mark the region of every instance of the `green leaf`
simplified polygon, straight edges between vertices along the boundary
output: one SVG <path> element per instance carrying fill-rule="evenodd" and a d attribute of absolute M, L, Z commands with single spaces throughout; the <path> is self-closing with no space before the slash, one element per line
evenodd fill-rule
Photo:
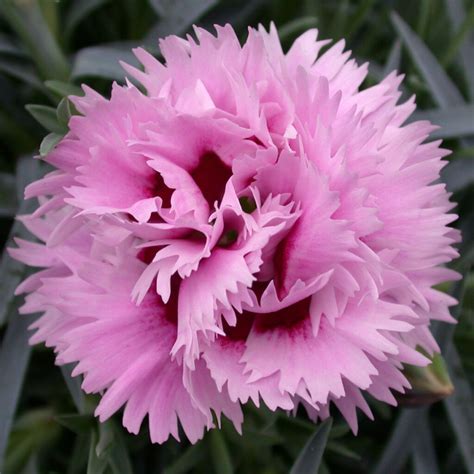
<path fill-rule="evenodd" d="M 314 433 L 307 442 L 303 449 L 296 460 L 289 474 L 317 474 L 327 442 L 333 419 L 329 418 L 319 425 Z"/>
<path fill-rule="evenodd" d="M 436 453 L 429 424 L 428 416 L 424 416 L 417 422 L 417 434 L 414 441 L 413 452 L 413 457 L 415 474 L 440 474 Z"/>
<path fill-rule="evenodd" d="M 78 96 L 83 96 L 84 94 L 83 90 L 79 86 L 66 82 L 59 81 L 53 80 L 49 80 L 44 83 L 47 88 L 56 94 L 60 97 L 67 97 L 71 95 Z"/>
<path fill-rule="evenodd" d="M 18 202 L 16 192 L 16 181 L 14 176 L 10 174 L 4 173 L 0 173 L 0 217 L 10 217 L 14 215 L 18 206 Z"/>
<path fill-rule="evenodd" d="M 6 473 L 17 473 L 24 467 L 28 459 L 35 455 L 36 452 L 42 450 L 53 442 L 61 432 L 60 427 L 53 421 L 53 411 L 49 408 L 41 408 L 37 409 L 31 409 L 23 413 L 15 422 L 11 433 L 4 465 L 4 469 Z"/>
<path fill-rule="evenodd" d="M 190 26 L 194 23 L 209 10 L 217 4 L 217 0 L 203 0 L 199 1 L 191 0 L 150 0 L 150 4 L 155 10 L 161 18 L 161 20 L 156 27 L 152 29 L 152 34 L 158 37 L 163 37 L 172 34 L 180 35 L 188 30 Z"/>
<path fill-rule="evenodd" d="M 447 48 L 447 49 L 441 61 L 443 65 L 448 66 L 452 61 L 456 55 L 461 45 L 464 41 L 467 36 L 472 30 L 474 23 L 474 5 L 472 5 L 468 14 L 460 25 Z"/>
<path fill-rule="evenodd" d="M 55 417 L 56 421 L 65 427 L 78 434 L 84 434 L 89 432 L 95 425 L 95 420 L 92 414 L 66 414 L 64 415 L 56 415 Z"/>
<path fill-rule="evenodd" d="M 89 454 L 90 437 L 90 433 L 88 433 L 87 436 L 82 435 L 76 436 L 73 451 L 69 461 L 68 466 L 67 474 L 82 474 L 86 471 Z"/>
<path fill-rule="evenodd" d="M 356 10 L 349 20 L 348 23 L 349 26 L 346 29 L 344 34 L 345 38 L 348 38 L 355 33 L 366 19 L 367 15 L 374 4 L 376 0 L 363 0 L 358 2 L 358 6 Z"/>
<path fill-rule="evenodd" d="M 420 38 L 425 38 L 427 28 L 429 24 L 430 17 L 432 12 L 432 0 L 419 0 L 418 4 L 420 5 L 419 8 L 418 18 L 416 30 Z"/>
<path fill-rule="evenodd" d="M 28 112 L 47 130 L 54 133 L 63 134 L 67 132 L 67 127 L 64 126 L 64 124 L 59 123 L 56 112 L 56 109 L 52 107 L 41 105 L 26 105 L 25 107 Z"/>
<path fill-rule="evenodd" d="M 219 474 L 232 474 L 234 471 L 231 458 L 224 438 L 220 430 L 215 429 L 209 434 L 210 440 L 210 448 L 211 456 L 214 467 L 214 471 Z"/>
<path fill-rule="evenodd" d="M 334 440 L 340 438 L 344 436 L 350 432 L 350 428 L 347 423 L 343 422 L 335 425 L 334 424 L 332 428 L 329 437 L 329 439 Z"/>
<path fill-rule="evenodd" d="M 14 296 L 14 291 L 20 281 L 25 275 L 25 268 L 23 264 L 11 258 L 5 251 L 0 259 L 0 325 L 2 325 L 6 319 L 8 310 Z M 21 215 L 31 212 L 34 208 L 36 204 L 32 201 L 25 201 L 23 198 L 23 191 L 26 185 L 39 178 L 41 174 L 41 170 L 39 166 L 39 162 L 28 156 L 20 158 L 17 163 L 16 179 L 17 197 L 20 206 L 17 213 Z M 14 245 L 14 237 L 28 238 L 29 233 L 19 221 L 16 221 L 12 227 L 5 246 L 7 248 Z"/>
<path fill-rule="evenodd" d="M 465 136 L 474 135 L 474 104 L 446 108 L 421 111 L 416 112 L 412 117 L 413 120 L 429 120 L 434 124 L 440 126 L 441 128 L 431 133 L 430 138 L 434 139 L 443 138 L 457 138 Z"/>
<path fill-rule="evenodd" d="M 467 34 L 462 45 L 460 47 L 461 60 L 468 87 L 470 98 L 474 100 L 474 69 L 472 66 L 472 53 L 474 50 L 474 33 L 471 29 Z M 465 21 L 466 16 L 463 1 L 461 0 L 445 0 L 445 5 L 447 13 L 450 19 L 454 31 L 459 31 Z"/>
<path fill-rule="evenodd" d="M 413 441 L 416 437 L 416 431 L 417 421 L 427 412 L 427 407 L 413 408 L 400 410 L 399 414 L 389 439 L 385 446 L 383 451 L 373 471 L 373 474 L 397 474 L 401 472 L 411 452 Z"/>
<path fill-rule="evenodd" d="M 385 77 L 393 71 L 395 70 L 399 71 L 401 62 L 401 44 L 400 40 L 396 40 L 393 45 L 384 68 L 383 73 L 383 77 Z"/>
<path fill-rule="evenodd" d="M 25 54 L 24 50 L 19 46 L 17 45 L 15 41 L 8 36 L 4 34 L 0 33 L 0 53 L 5 54 L 10 54 L 16 56 L 24 56 Z"/>
<path fill-rule="evenodd" d="M 54 133 L 50 133 L 44 137 L 40 145 L 39 151 L 41 156 L 46 156 L 61 140 L 64 136 L 63 134 Z"/>
<path fill-rule="evenodd" d="M 454 432 L 455 432 L 460 450 L 463 456 L 466 468 L 468 472 L 474 472 L 474 410 L 473 403 L 474 397 L 466 376 L 464 372 L 460 358 L 453 344 L 451 344 L 446 355 L 451 375 L 455 388 L 453 395 L 445 400 L 444 403 Z"/>
<path fill-rule="evenodd" d="M 411 56 L 424 78 L 433 95 L 433 97 L 440 107 L 444 107 L 462 105 L 464 102 L 463 98 L 459 91 L 438 62 L 435 57 L 423 42 L 401 18 L 397 13 L 392 12 L 391 16 L 391 20 L 408 50 Z"/>
<path fill-rule="evenodd" d="M 39 474 L 39 472 L 37 466 L 37 457 L 36 455 L 32 455 L 28 461 L 24 468 L 21 472 L 21 474 Z"/>
<path fill-rule="evenodd" d="M 28 343 L 29 334 L 27 328 L 36 319 L 32 316 L 18 315 L 18 303 L 11 306 L 11 311 L 12 317 L 7 329 L 1 346 L 0 355 L 0 468 L 1 471 L 4 461 L 4 455 L 19 397 L 29 360 L 31 351 L 31 348 Z"/>
<path fill-rule="evenodd" d="M 474 172 L 473 159 L 470 157 L 460 157 L 455 160 L 450 162 L 441 172 L 441 180 L 446 183 L 448 191 L 453 192 L 459 191 L 474 183 Z"/>
<path fill-rule="evenodd" d="M 195 467 L 205 459 L 206 453 L 203 448 L 204 448 L 204 443 L 198 443 L 193 445 L 188 448 L 178 457 L 174 463 L 167 467 L 163 470 L 163 474 L 186 474 L 192 472 Z"/>
<path fill-rule="evenodd" d="M 339 457 L 344 457 L 356 461 L 361 461 L 361 456 L 341 442 L 329 441 L 326 448 L 327 452 L 331 452 L 335 454 Z"/>
<path fill-rule="evenodd" d="M 81 0 L 79 1 L 71 2 L 71 6 L 67 12 L 64 23 L 64 34 L 66 38 L 70 37 L 78 25 L 89 15 L 94 11 L 107 3 L 110 0 Z"/>
<path fill-rule="evenodd" d="M 114 474 L 133 474 L 131 463 L 128 454 L 126 445 L 122 433 L 122 428 L 117 426 L 112 418 L 104 422 L 99 424 L 99 440 L 96 447 L 96 453 L 99 458 L 105 458 L 110 466 Z"/>
<path fill-rule="evenodd" d="M 59 103 L 56 111 L 56 115 L 58 122 L 66 128 L 67 128 L 70 119 L 73 115 L 77 114 L 77 112 L 72 104 L 67 97 L 64 97 Z"/>
<path fill-rule="evenodd" d="M 317 27 L 318 18 L 314 16 L 303 16 L 295 19 L 282 25 L 278 30 L 278 34 L 282 42 L 293 37 L 297 34 L 301 33 L 308 29 Z"/>
<path fill-rule="evenodd" d="M 106 458 L 101 457 L 97 454 L 96 449 L 97 444 L 98 440 L 95 430 L 91 430 L 90 442 L 88 463 L 87 470 L 87 474 L 102 474 L 105 472 L 108 463 Z"/>
<path fill-rule="evenodd" d="M 72 73 L 72 77 L 75 78 L 90 76 L 116 80 L 120 82 L 124 82 L 125 76 L 125 72 L 120 64 L 120 60 L 136 67 L 140 67 L 139 62 L 130 50 L 138 44 L 131 42 L 123 42 L 85 48 L 79 51 L 74 60 Z"/>
<path fill-rule="evenodd" d="M 44 91 L 44 86 L 42 82 L 35 71 L 32 66 L 24 61 L 20 61 L 15 59 L 0 57 L 0 72 L 3 72 L 8 75 L 23 82 L 40 91 Z"/>
<path fill-rule="evenodd" d="M 28 50 L 32 59 L 36 64 L 43 78 L 60 79 L 67 79 L 69 72 L 69 67 L 66 59 L 55 40 L 42 13 L 37 0 L 21 1 L 7 0 L 3 0 L 1 13 L 11 27 L 21 39 Z"/>
<path fill-rule="evenodd" d="M 86 406 L 84 393 L 81 388 L 81 376 L 72 377 L 72 372 L 75 364 L 68 364 L 60 366 L 62 374 L 75 405 L 79 413 L 84 413 Z"/>

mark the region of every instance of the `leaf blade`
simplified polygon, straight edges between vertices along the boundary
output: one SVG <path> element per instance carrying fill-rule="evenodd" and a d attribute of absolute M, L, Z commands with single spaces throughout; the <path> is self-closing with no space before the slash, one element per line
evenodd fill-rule
<path fill-rule="evenodd" d="M 130 50 L 138 44 L 129 42 L 131 43 L 119 43 L 107 44 L 85 48 L 79 51 L 75 57 L 71 74 L 72 78 L 80 78 L 90 76 L 116 80 L 123 83 L 125 80 L 125 72 L 120 64 L 120 60 L 136 67 L 140 67 L 139 62 Z"/>
<path fill-rule="evenodd" d="M 58 120 L 55 108 L 47 106 L 34 104 L 30 104 L 25 106 L 26 110 L 34 117 L 36 121 L 42 125 L 45 129 L 51 132 L 59 134 L 63 134 L 68 131 L 66 127 L 58 121 Z"/>
<path fill-rule="evenodd" d="M 321 424 L 307 442 L 303 449 L 296 460 L 289 474 L 316 474 L 321 463 L 322 458 L 332 424 L 332 420 L 330 417 Z"/>
<path fill-rule="evenodd" d="M 419 420 L 417 428 L 417 435 L 414 441 L 413 456 L 415 474 L 423 474 L 427 473 L 434 474 L 440 474 L 437 458 L 429 425 L 427 416 L 425 416 Z"/>
<path fill-rule="evenodd" d="M 11 258 L 6 251 L 1 255 L 0 266 L 0 327 L 6 319 L 9 305 L 13 298 L 15 289 L 25 275 L 26 271 L 23 264 Z M 33 211 L 34 205 L 33 201 L 25 201 L 23 198 L 23 191 L 26 185 L 40 177 L 41 172 L 39 162 L 31 157 L 22 157 L 18 162 L 16 174 L 17 188 L 17 198 L 20 203 L 18 214 L 25 214 Z M 14 242 L 14 237 L 28 238 L 29 233 L 19 221 L 15 221 L 12 227 L 6 243 L 5 248 L 12 246 Z"/>
<path fill-rule="evenodd" d="M 412 120 L 428 120 L 434 124 L 440 126 L 440 129 L 436 130 L 430 134 L 430 138 L 434 139 L 443 138 L 457 138 L 467 136 L 474 135 L 474 104 L 439 109 L 418 111 L 413 114 Z"/>
<path fill-rule="evenodd" d="M 469 472 L 474 472 L 474 412 L 472 402 L 474 400 L 471 388 L 464 373 L 459 355 L 452 343 L 447 352 L 446 357 L 450 370 L 450 374 L 456 389 L 452 396 L 447 398 L 444 402 L 447 413 L 456 436 L 458 440 L 460 450 L 464 460 L 466 468 Z"/>
<path fill-rule="evenodd" d="M 234 470 L 232 465 L 232 461 L 228 449 L 221 431 L 214 429 L 210 434 L 210 447 L 212 460 L 215 468 L 215 472 L 219 472 L 221 474 L 233 474 Z"/>
<path fill-rule="evenodd" d="M 11 319 L 2 343 L 0 354 L 0 385 L 2 389 L 0 392 L 0 467 L 3 465 L 5 452 L 17 405 L 18 400 L 23 383 L 30 357 L 31 349 L 28 343 L 29 336 L 27 328 L 34 320 L 35 316 L 18 316 L 17 312 L 19 304 L 17 303 L 11 306 L 11 313 L 16 316 Z"/>
<path fill-rule="evenodd" d="M 459 91 L 438 62 L 433 54 L 419 37 L 413 31 L 397 13 L 391 12 L 391 20 L 394 26 L 408 50 L 414 62 L 420 71 L 432 93 L 435 100 L 440 107 L 454 106 L 463 104 L 464 100 Z"/>
<path fill-rule="evenodd" d="M 16 211 L 18 204 L 16 193 L 16 183 L 15 178 L 13 175 L 6 173 L 0 173 L 0 217 L 10 217 L 14 215 Z"/>

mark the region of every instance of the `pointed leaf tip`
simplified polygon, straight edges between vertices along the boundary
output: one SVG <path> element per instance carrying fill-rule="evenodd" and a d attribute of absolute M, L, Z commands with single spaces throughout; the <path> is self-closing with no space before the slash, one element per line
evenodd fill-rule
<path fill-rule="evenodd" d="M 314 433 L 307 442 L 303 449 L 296 460 L 289 474 L 317 474 L 327 442 L 332 425 L 332 419 L 329 418 L 319 425 Z"/>

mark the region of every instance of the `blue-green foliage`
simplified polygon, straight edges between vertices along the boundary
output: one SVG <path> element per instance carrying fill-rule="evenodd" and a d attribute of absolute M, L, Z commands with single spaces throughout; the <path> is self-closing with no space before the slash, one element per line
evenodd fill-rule
<path fill-rule="evenodd" d="M 29 157 L 36 153 L 46 154 L 65 134 L 67 119 L 74 111 L 65 96 L 79 91 L 78 86 L 83 81 L 106 93 L 112 80 L 124 80 L 118 59 L 133 63 L 130 48 L 142 44 L 157 55 L 157 35 L 188 33 L 193 22 L 209 28 L 213 23 L 231 23 L 244 39 L 247 25 L 277 23 L 285 46 L 308 27 L 318 27 L 321 37 L 346 38 L 356 58 L 371 61 L 368 84 L 379 80 L 394 68 L 406 74 L 404 95 L 417 94 L 417 119 L 426 118 L 442 127 L 434 135 L 447 140 L 446 145 L 453 151 L 442 177 L 458 202 L 459 226 L 464 236 L 460 259 L 453 265 L 466 276 L 463 283 L 446 289 L 461 301 L 455 312 L 460 324 L 454 329 L 436 328 L 455 389 L 454 395 L 441 403 L 414 409 L 393 409 L 370 400 L 377 421 L 362 420 L 358 437 L 352 437 L 344 423 L 338 419 L 315 426 L 302 415 L 294 419 L 247 405 L 242 438 L 224 421 L 221 431 L 210 432 L 197 446 L 170 441 L 161 446 L 150 445 L 145 427 L 137 437 L 127 434 L 115 418 L 100 426 L 91 415 L 97 400 L 83 395 L 68 366 L 60 370 L 54 366 L 52 352 L 41 347 L 32 349 L 27 344 L 27 326 L 33 319 L 18 315 L 19 300 L 14 297 L 14 288 L 28 271 L 3 251 L 0 264 L 0 471 L 5 474 L 30 473 L 140 473 L 241 473 L 245 474 L 322 473 L 473 473 L 474 421 L 472 393 L 474 378 L 474 274 L 471 269 L 474 258 L 474 1 L 455 0 L 347 0 L 336 2 L 317 0 L 290 2 L 283 0 L 68 0 L 0 0 L 0 247 L 5 247 L 27 231 L 13 220 L 14 215 L 31 211 L 31 204 L 22 200 L 23 187 L 47 171 Z"/>

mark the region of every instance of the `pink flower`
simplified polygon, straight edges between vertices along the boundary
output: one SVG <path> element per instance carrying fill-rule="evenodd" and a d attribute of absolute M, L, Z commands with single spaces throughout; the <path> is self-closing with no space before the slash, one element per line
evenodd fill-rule
<path fill-rule="evenodd" d="M 362 393 L 395 405 L 394 391 L 402 392 L 410 385 L 401 372 L 403 363 L 425 366 L 429 360 L 415 349 L 419 346 L 431 353 L 439 349 L 429 330 L 430 320 L 452 321 L 448 308 L 456 302 L 432 286 L 459 276 L 443 266 L 458 255 L 453 246 L 460 234 L 448 225 L 456 219 L 443 184 L 435 184 L 446 153 L 439 141 L 423 143 L 434 127 L 425 121 L 403 125 L 415 108 L 413 99 L 398 105 L 400 77 L 393 72 L 379 84 L 359 92 L 368 67 L 357 65 L 340 41 L 318 57 L 326 41 L 316 41 L 317 31 L 307 31 L 284 55 L 275 28 L 252 30 L 242 47 L 230 26 L 217 27 L 217 37 L 196 27 L 196 39 L 169 37 L 160 42 L 164 65 L 140 48 L 134 52 L 146 69 L 124 68 L 144 86 L 146 94 L 130 83 L 123 87 L 114 84 L 110 100 L 84 86 L 85 97 L 71 97 L 81 115 L 71 117 L 69 133 L 45 159 L 57 169 L 27 188 L 26 197 L 38 197 L 40 205 L 34 214 L 21 219 L 41 243 L 20 241 L 10 254 L 27 264 L 43 268 L 20 285 L 18 293 L 28 293 L 22 312 L 42 312 L 31 343 L 44 342 L 56 350 L 58 364 L 76 362 L 75 374 L 84 374 L 83 390 L 104 393 L 96 412 L 102 421 L 125 405 L 123 424 L 135 434 L 148 414 L 152 442 L 164 442 L 170 434 L 178 438 L 178 420 L 192 443 L 202 437 L 205 428 L 212 428 L 212 411 L 229 417 L 239 430 L 242 420 L 241 403 L 262 401 L 271 409 L 294 410 L 302 403 L 313 419 L 328 417 L 331 401 L 357 431 L 356 407 L 372 416 Z"/>

